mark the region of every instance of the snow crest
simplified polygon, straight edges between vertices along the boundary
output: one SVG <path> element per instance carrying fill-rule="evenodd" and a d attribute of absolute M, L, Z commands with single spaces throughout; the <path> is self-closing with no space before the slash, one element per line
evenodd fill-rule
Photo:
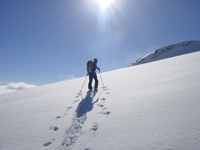
<path fill-rule="evenodd" d="M 141 58 L 140 58 L 130 65 L 131 66 L 137 65 L 150 62 L 167 58 L 172 57 L 189 53 L 193 52 L 200 51 L 200 41 L 196 41 L 192 40 L 194 41 L 187 41 L 178 43 L 163 47 L 163 48 L 158 49 L 153 52 L 152 52 Z M 195 48 L 193 47 L 191 46 L 195 46 Z"/>

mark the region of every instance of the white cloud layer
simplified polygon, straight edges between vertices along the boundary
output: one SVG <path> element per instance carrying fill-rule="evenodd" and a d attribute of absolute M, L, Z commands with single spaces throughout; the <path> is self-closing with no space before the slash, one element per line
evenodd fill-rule
<path fill-rule="evenodd" d="M 28 89 L 29 88 L 33 88 L 37 86 L 35 85 L 27 84 L 23 82 L 20 82 L 16 83 L 11 83 L 7 85 L 4 85 L 0 86 L 0 94 L 2 94 L 12 92 L 19 90 Z"/>
<path fill-rule="evenodd" d="M 76 78 L 74 74 L 66 75 L 61 74 L 59 77 L 59 79 L 63 81 L 64 80 L 68 80 L 75 79 Z"/>
<path fill-rule="evenodd" d="M 36 87 L 37 86 L 33 85 L 27 84 L 23 82 L 19 82 L 17 83 L 11 83 L 6 86 L 7 90 L 8 89 L 20 90 L 24 89 Z"/>

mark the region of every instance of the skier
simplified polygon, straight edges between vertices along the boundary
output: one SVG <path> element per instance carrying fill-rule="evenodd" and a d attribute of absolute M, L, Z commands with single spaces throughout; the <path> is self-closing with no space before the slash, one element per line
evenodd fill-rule
<path fill-rule="evenodd" d="M 95 83 L 95 90 L 94 88 L 95 92 L 98 88 L 98 81 L 96 73 L 96 69 L 98 69 L 100 72 L 100 68 L 97 67 L 97 62 L 99 61 L 95 58 L 93 63 L 91 64 L 92 68 L 91 66 L 92 70 L 88 72 L 89 76 L 89 79 L 88 88 L 91 92 L 92 88 L 92 83 L 94 77 Z"/>

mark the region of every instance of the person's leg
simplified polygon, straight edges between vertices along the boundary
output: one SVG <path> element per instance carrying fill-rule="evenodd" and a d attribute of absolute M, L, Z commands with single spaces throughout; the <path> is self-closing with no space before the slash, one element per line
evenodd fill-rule
<path fill-rule="evenodd" d="M 92 85 L 93 75 L 92 73 L 89 73 L 89 78 L 88 89 L 92 89 Z"/>
<path fill-rule="evenodd" d="M 95 89 L 98 89 L 98 81 L 96 73 L 95 73 L 93 77 L 95 81 Z"/>

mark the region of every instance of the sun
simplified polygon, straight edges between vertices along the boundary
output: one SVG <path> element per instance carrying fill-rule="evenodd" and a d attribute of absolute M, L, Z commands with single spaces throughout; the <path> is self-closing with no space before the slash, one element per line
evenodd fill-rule
<path fill-rule="evenodd" d="M 113 0 L 96 0 L 99 2 L 101 9 L 106 9 L 110 4 Z"/>

